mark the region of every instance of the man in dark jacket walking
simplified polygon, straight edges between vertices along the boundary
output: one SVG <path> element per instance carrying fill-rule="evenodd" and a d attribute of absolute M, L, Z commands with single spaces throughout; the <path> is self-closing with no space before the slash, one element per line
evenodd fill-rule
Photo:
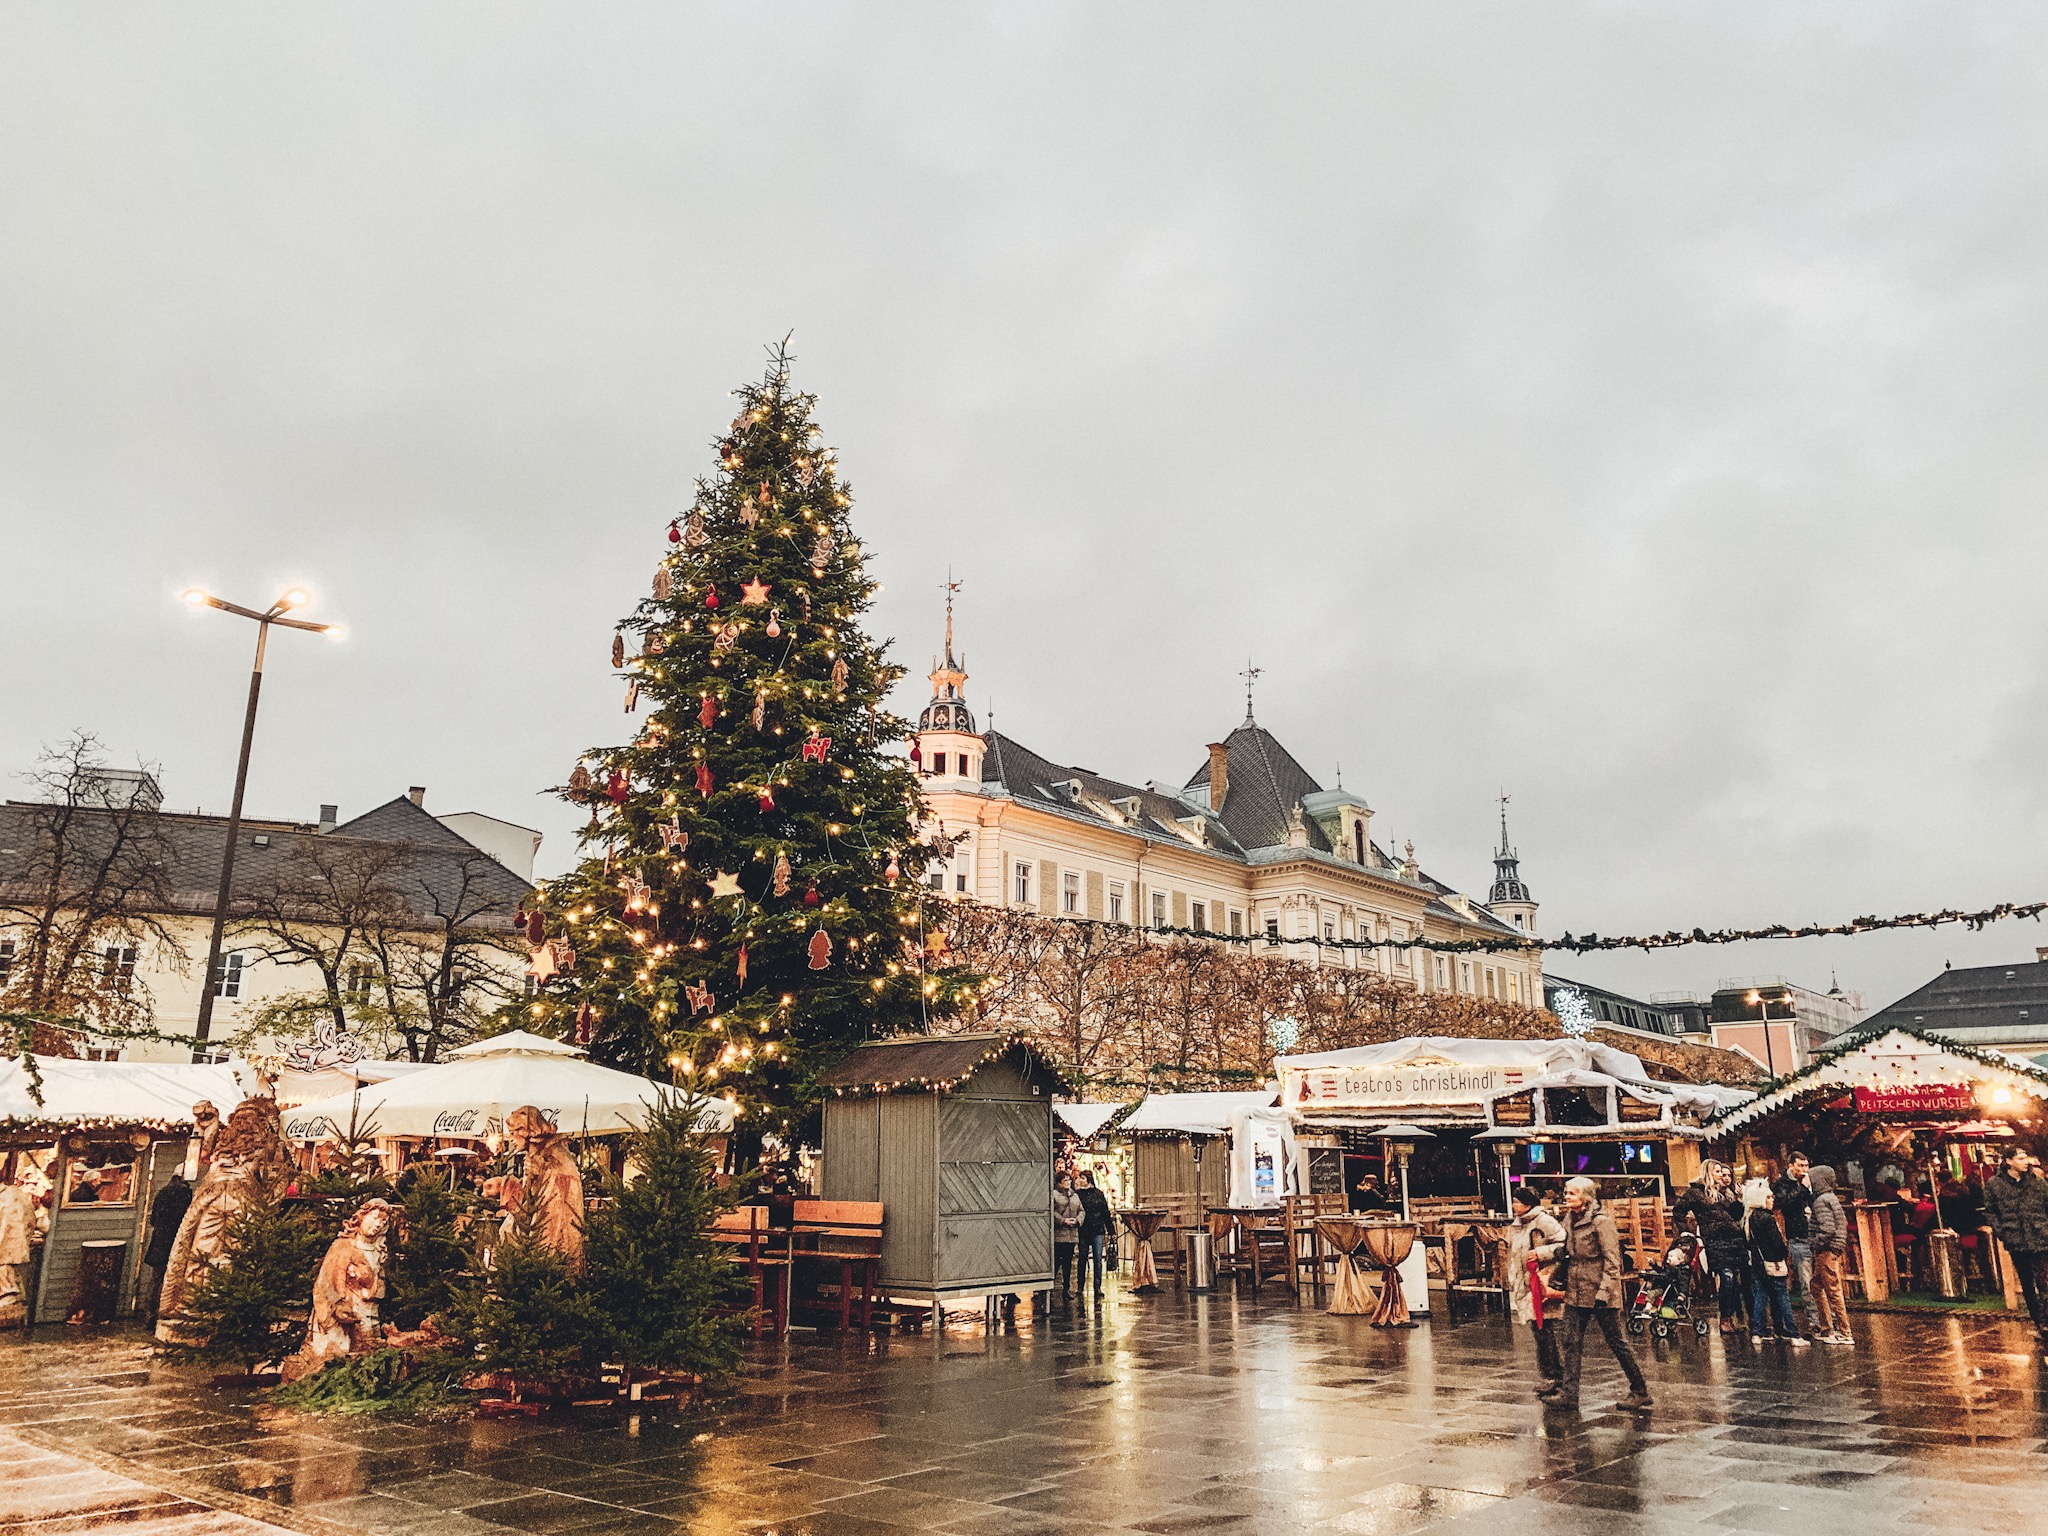
<path fill-rule="evenodd" d="M 1077 1194 L 1084 1213 L 1078 1234 L 1081 1273 L 1077 1278 L 1077 1289 L 1085 1292 L 1089 1270 L 1092 1264 L 1094 1295 L 1099 1298 L 1103 1295 L 1106 1246 L 1114 1227 L 1114 1216 L 1105 1194 L 1096 1188 L 1090 1175 L 1083 1171 L 1077 1178 Z"/>
<path fill-rule="evenodd" d="M 2048 1312 L 2044 1312 L 2044 1288 L 2048 1286 L 2048 1224 L 2048 1187 L 2028 1150 L 2015 1144 L 2007 1149 L 2003 1169 L 1985 1183 L 1985 1209 L 1996 1235 L 2012 1259 L 2031 1319 L 2038 1331 L 2048 1335 Z"/>
<path fill-rule="evenodd" d="M 1570 1179 L 1565 1188 L 1564 1248 L 1566 1304 L 1562 1359 L 1562 1378 L 1555 1392 L 1540 1394 L 1543 1401 L 1559 1408 L 1578 1407 L 1584 1336 L 1588 1325 L 1597 1325 L 1629 1382 L 1630 1392 L 1617 1405 L 1626 1408 L 1648 1408 L 1652 1401 L 1642 1372 L 1622 1332 L 1623 1266 L 1621 1245 L 1617 1229 L 1598 1201 L 1596 1181 L 1583 1176 Z"/>
<path fill-rule="evenodd" d="M 1771 1186 L 1776 1209 L 1781 1217 L 1788 1253 L 1788 1290 L 1806 1309 L 1809 1332 L 1817 1331 L 1817 1318 L 1812 1292 L 1813 1253 L 1810 1232 L 1810 1216 L 1814 1195 L 1809 1183 L 1811 1163 L 1806 1151 L 1794 1151 L 1788 1158 L 1786 1175 L 1774 1181 Z"/>

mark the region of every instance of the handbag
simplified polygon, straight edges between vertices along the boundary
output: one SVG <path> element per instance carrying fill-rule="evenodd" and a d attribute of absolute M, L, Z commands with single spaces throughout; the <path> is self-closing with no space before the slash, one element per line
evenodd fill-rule
<path fill-rule="evenodd" d="M 1780 1260 L 1763 1260 L 1763 1270 L 1766 1276 L 1773 1278 L 1786 1278 L 1789 1273 L 1789 1266 L 1788 1261 Z"/>

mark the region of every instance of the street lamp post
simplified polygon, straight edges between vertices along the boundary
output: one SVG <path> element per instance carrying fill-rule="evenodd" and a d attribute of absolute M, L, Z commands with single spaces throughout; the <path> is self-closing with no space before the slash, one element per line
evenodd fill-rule
<path fill-rule="evenodd" d="M 259 627 L 240 745 L 239 759 L 195 1029 L 194 1061 L 206 1060 L 215 993 L 218 987 L 223 933 L 230 900 L 231 885 L 269 630 L 274 625 L 340 637 L 340 627 L 290 618 L 285 615 L 310 601 L 308 594 L 297 588 L 284 593 L 267 611 L 256 611 L 193 588 L 181 595 L 193 607 L 210 607 L 255 621 Z"/>
<path fill-rule="evenodd" d="M 1771 1020 L 1768 1011 L 1770 1000 L 1763 997 L 1759 990 L 1752 989 L 1746 998 L 1749 1002 L 1758 1006 L 1763 1025 L 1763 1035 L 1766 1052 L 1766 1066 L 1773 1079 L 1777 1076 L 1769 1028 Z M 1794 1022 L 1797 1016 L 1796 1008 L 1790 1011 L 1786 1020 L 1780 1022 Z"/>

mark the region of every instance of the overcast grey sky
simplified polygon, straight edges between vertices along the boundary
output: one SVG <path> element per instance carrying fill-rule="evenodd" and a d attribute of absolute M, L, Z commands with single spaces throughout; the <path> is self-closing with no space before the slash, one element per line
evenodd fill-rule
<path fill-rule="evenodd" d="M 302 580 L 352 633 L 342 646 L 287 636 L 274 647 L 249 799 L 255 813 L 311 817 L 322 800 L 354 812 L 424 782 L 430 810 L 480 809 L 546 829 L 545 867 L 568 857 L 574 817 L 535 793 L 624 727 L 604 653 L 766 341 L 789 331 L 851 484 L 916 706 L 952 566 L 975 705 L 1041 753 L 1122 777 L 1183 780 L 1243 711 L 1237 670 L 1257 658 L 1260 718 L 1327 784 L 1335 766 L 1441 879 L 1483 888 L 1501 786 L 1547 932 L 1757 924 L 2042 897 L 2048 645 L 2042 614 L 2048 292 L 2048 14 L 2038 6 L 710 6 L 0 6 L 0 768 L 78 726 L 161 763 L 172 804 L 226 809 L 250 626 L 174 601 L 196 579 L 251 603 Z M 1941 966 L 2028 957 L 2048 930 L 2027 926 L 1559 963 L 1558 970 L 1644 992 L 1778 973 L 1891 999 Z"/>

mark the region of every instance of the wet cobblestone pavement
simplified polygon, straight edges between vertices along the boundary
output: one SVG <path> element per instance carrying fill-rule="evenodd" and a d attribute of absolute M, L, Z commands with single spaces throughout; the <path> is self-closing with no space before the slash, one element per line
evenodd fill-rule
<path fill-rule="evenodd" d="M 1087 1536 L 1109 1530 L 1197 1536 L 1444 1532 L 1626 1536 L 1744 1532 L 1789 1536 L 2048 1532 L 2047 1382 L 2028 1330 L 2007 1321 L 1866 1315 L 1856 1349 L 1724 1349 L 1718 1337 L 1644 1348 L 1657 1407 L 1635 1415 L 1611 1407 L 1624 1387 L 1610 1360 L 1589 1340 L 1583 1415 L 1546 1411 L 1530 1397 L 1531 1350 L 1498 1316 L 1392 1334 L 1270 1298 L 1168 1294 L 1032 1319 L 989 1337 L 976 1322 L 930 1333 L 762 1347 L 739 1391 L 699 1410 L 532 1421 L 398 1423 L 379 1417 L 302 1416 L 208 1386 L 205 1373 L 154 1366 L 140 1332 L 81 1335 L 58 1328 L 0 1344 L 0 1422 L 29 1445 L 66 1448 L 178 1498 L 325 1536 L 354 1532 L 423 1536 L 772 1532 L 785 1536 L 900 1536 L 905 1529 L 993 1536 Z M 7 1529 L 73 1529 L 96 1520 L 85 1518 Z"/>

